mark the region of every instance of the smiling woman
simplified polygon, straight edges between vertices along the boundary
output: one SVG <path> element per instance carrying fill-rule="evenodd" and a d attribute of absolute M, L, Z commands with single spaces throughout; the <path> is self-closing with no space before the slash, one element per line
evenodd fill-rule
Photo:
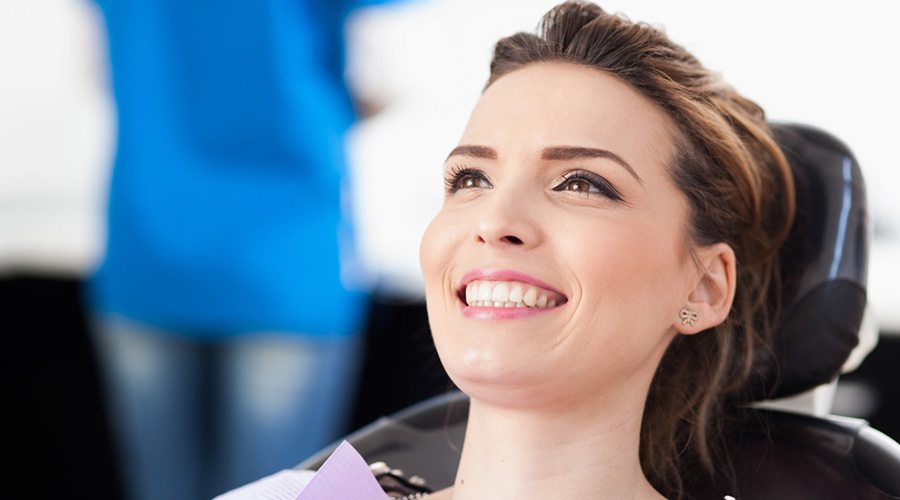
<path fill-rule="evenodd" d="M 793 192 L 788 165 L 772 139 L 760 108 L 736 93 L 657 29 L 607 14 L 594 5 L 566 3 L 546 15 L 539 36 L 518 34 L 498 42 L 490 79 L 459 144 L 445 161 L 445 204 L 424 235 L 420 251 L 431 327 L 441 360 L 454 382 L 472 398 L 466 437 L 455 486 L 436 495 L 455 498 L 679 498 L 685 496 L 685 483 L 729 476 L 724 414 L 739 401 L 755 355 L 764 352 L 773 314 L 777 313 L 776 253 L 792 222 Z"/>

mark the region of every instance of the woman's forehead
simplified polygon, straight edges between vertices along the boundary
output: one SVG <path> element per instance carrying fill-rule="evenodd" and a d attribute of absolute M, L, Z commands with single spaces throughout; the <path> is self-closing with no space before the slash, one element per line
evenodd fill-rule
<path fill-rule="evenodd" d="M 488 87 L 477 103 L 460 143 L 485 145 L 496 149 L 499 154 L 536 156 L 548 146 L 567 145 L 609 149 L 632 164 L 642 164 L 653 158 L 665 161 L 670 157 L 673 145 L 672 136 L 675 126 L 665 112 L 622 80 L 606 72 L 569 63 L 533 63 L 501 77 Z"/>

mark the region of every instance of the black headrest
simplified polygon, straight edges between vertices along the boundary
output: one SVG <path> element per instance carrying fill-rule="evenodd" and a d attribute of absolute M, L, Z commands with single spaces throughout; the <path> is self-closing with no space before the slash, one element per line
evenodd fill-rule
<path fill-rule="evenodd" d="M 796 187 L 796 217 L 789 237 L 780 254 L 783 291 L 782 314 L 774 335 L 773 351 L 760 359 L 756 376 L 752 383 L 754 399 L 770 399 L 790 396 L 831 381 L 838 376 L 843 365 L 856 345 L 866 303 L 866 280 L 868 249 L 868 226 L 864 183 L 859 166 L 850 150 L 836 138 L 820 130 L 800 125 L 772 124 L 775 138 L 790 163 Z"/>

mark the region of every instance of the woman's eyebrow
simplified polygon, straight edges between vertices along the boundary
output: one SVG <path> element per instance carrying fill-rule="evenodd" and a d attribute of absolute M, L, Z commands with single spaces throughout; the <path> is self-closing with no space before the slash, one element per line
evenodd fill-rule
<path fill-rule="evenodd" d="M 598 158 L 609 159 L 625 168 L 639 183 L 643 184 L 642 180 L 631 166 L 624 160 L 613 152 L 604 149 L 584 147 L 561 146 L 543 148 L 541 158 L 545 160 L 565 160 L 589 158 Z"/>
<path fill-rule="evenodd" d="M 567 160 L 589 158 L 601 158 L 611 160 L 625 168 L 639 183 L 643 184 L 642 180 L 631 166 L 624 160 L 613 152 L 604 149 L 596 148 L 569 146 L 554 146 L 542 149 L 541 158 L 545 160 Z M 468 156 L 484 159 L 496 160 L 498 156 L 497 151 L 489 146 L 477 145 L 461 145 L 454 148 L 450 153 L 447 158 L 457 155 Z"/>
<path fill-rule="evenodd" d="M 476 145 L 460 145 L 453 149 L 450 153 L 447 158 L 457 155 L 469 156 L 478 158 L 496 160 L 498 157 L 496 150 L 488 146 Z"/>

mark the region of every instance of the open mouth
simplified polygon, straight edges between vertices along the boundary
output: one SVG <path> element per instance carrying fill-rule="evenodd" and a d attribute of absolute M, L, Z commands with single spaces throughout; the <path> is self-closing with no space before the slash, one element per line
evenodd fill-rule
<path fill-rule="evenodd" d="M 460 287 L 458 294 L 459 299 L 468 306 L 473 307 L 518 308 L 552 308 L 563 304 L 568 300 L 565 296 L 559 293 L 533 284 L 517 281 L 473 280 Z"/>

